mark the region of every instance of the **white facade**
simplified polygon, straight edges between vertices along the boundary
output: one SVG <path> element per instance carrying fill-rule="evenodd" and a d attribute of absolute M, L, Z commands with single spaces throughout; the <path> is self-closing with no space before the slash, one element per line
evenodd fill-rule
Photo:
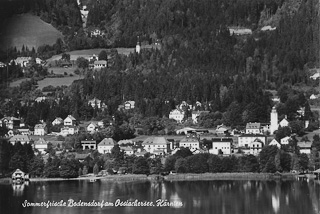
<path fill-rule="evenodd" d="M 64 122 L 62 118 L 56 118 L 52 123 L 53 127 L 55 125 L 59 125 L 63 123 Z"/>
<path fill-rule="evenodd" d="M 254 155 L 258 155 L 261 151 L 264 144 L 261 142 L 259 142 L 261 141 L 257 139 L 251 143 L 250 146 L 250 154 Z"/>
<path fill-rule="evenodd" d="M 92 123 L 90 123 L 87 127 L 87 131 L 90 132 L 94 132 L 96 129 L 97 127 L 98 126 Z"/>
<path fill-rule="evenodd" d="M 300 153 L 309 154 L 311 154 L 311 150 L 312 142 L 298 142 L 297 145 L 299 147 L 300 151 Z"/>
<path fill-rule="evenodd" d="M 285 118 L 282 120 L 281 121 L 279 124 L 281 127 L 285 127 L 289 125 L 289 123 L 287 119 Z"/>
<path fill-rule="evenodd" d="M 247 123 L 246 128 L 246 134 L 261 134 L 261 124 L 259 123 Z"/>
<path fill-rule="evenodd" d="M 244 147 L 249 148 L 251 143 L 255 141 L 256 139 L 260 140 L 265 146 L 266 140 L 267 137 L 264 135 L 245 134 L 238 137 L 238 147 Z"/>
<path fill-rule="evenodd" d="M 69 115 L 68 116 L 64 121 L 64 126 L 71 126 L 75 125 L 76 120 L 73 116 Z"/>
<path fill-rule="evenodd" d="M 269 146 L 277 146 L 279 149 L 281 146 L 281 144 L 275 139 L 273 139 L 269 144 Z"/>
<path fill-rule="evenodd" d="M 278 130 L 278 114 L 275 107 L 273 107 L 270 115 L 270 134 L 274 134 L 275 131 Z"/>
<path fill-rule="evenodd" d="M 120 151 L 121 149 L 125 154 L 129 156 L 134 154 L 134 152 L 132 148 L 130 147 L 120 147 Z"/>
<path fill-rule="evenodd" d="M 38 125 L 35 125 L 34 131 L 34 135 L 36 135 L 41 136 L 46 135 L 46 129 L 45 125 L 41 124 L 36 124 Z"/>
<path fill-rule="evenodd" d="M 97 70 L 104 68 L 108 67 L 107 66 L 107 61 L 105 60 L 97 60 L 99 61 L 95 61 L 94 64 L 94 69 Z"/>
<path fill-rule="evenodd" d="M 111 153 L 112 148 L 117 144 L 112 138 L 104 138 L 98 145 L 98 152 L 102 154 Z"/>
<path fill-rule="evenodd" d="M 287 137 L 282 138 L 280 142 L 282 145 L 286 145 L 290 143 L 291 137 L 287 136 Z"/>
<path fill-rule="evenodd" d="M 163 137 L 150 137 L 143 141 L 142 145 L 146 151 L 151 153 L 155 153 L 155 151 L 159 151 L 160 149 L 163 153 L 167 153 L 167 147 L 168 141 Z"/>
<path fill-rule="evenodd" d="M 221 151 L 223 155 L 230 155 L 231 153 L 231 142 L 229 141 L 216 141 L 212 142 L 212 149 L 209 150 L 209 153 L 217 155 L 219 154 L 219 151 Z"/>
<path fill-rule="evenodd" d="M 78 133 L 78 128 L 73 126 L 68 126 L 70 127 L 65 127 L 61 128 L 61 130 L 60 135 L 64 136 L 71 135 L 75 135 L 73 134 Z"/>
<path fill-rule="evenodd" d="M 173 119 L 180 123 L 183 121 L 185 113 L 184 112 L 184 111 L 176 109 L 175 109 L 171 111 L 169 115 L 169 119 Z"/>
<path fill-rule="evenodd" d="M 200 147 L 198 139 L 193 137 L 187 137 L 183 139 L 182 139 L 179 144 L 179 147 L 183 147 L 191 149 L 199 149 Z"/>
<path fill-rule="evenodd" d="M 46 153 L 46 149 L 48 149 L 48 143 L 42 138 L 41 138 L 36 142 L 34 144 L 34 149 L 37 149 L 41 154 L 45 154 Z"/>

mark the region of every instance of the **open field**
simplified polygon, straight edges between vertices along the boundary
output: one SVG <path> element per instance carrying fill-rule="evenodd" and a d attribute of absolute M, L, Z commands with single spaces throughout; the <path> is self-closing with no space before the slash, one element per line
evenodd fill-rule
<path fill-rule="evenodd" d="M 63 85 L 67 86 L 71 85 L 73 81 L 83 78 L 83 76 L 79 77 L 81 76 L 74 74 L 74 69 L 75 71 L 76 67 L 67 68 L 59 67 L 51 67 L 53 68 L 48 68 L 48 71 L 51 75 L 51 72 L 58 75 L 64 75 L 65 71 L 67 75 L 62 78 L 46 78 L 38 82 L 38 89 L 42 90 L 45 87 L 51 85 L 55 87 L 59 86 L 63 86 Z M 74 76 L 70 76 L 71 73 Z"/>
<path fill-rule="evenodd" d="M 71 85 L 73 81 L 83 78 L 77 75 L 73 75 L 75 76 L 68 76 L 61 78 L 45 78 L 45 79 L 38 82 L 38 89 L 42 90 L 45 87 L 51 85 L 55 87 L 59 86 L 63 86 L 63 85 L 67 86 Z"/>
<path fill-rule="evenodd" d="M 97 49 L 93 49 L 77 50 L 68 52 L 66 53 L 70 54 L 70 60 L 75 60 L 79 57 L 81 57 L 88 58 L 94 54 L 97 55 L 103 50 L 109 50 L 104 48 L 99 48 Z M 131 53 L 135 51 L 135 49 L 133 48 L 116 48 L 119 54 L 128 55 Z M 58 54 L 60 55 L 55 55 L 46 61 L 49 63 L 54 61 L 57 60 L 61 59 L 62 54 Z"/>
<path fill-rule="evenodd" d="M 21 49 L 23 45 L 28 47 L 30 51 L 34 46 L 36 50 L 40 45 L 47 44 L 51 45 L 55 43 L 58 38 L 63 38 L 62 32 L 60 32 L 51 25 L 43 21 L 39 17 L 29 14 L 20 14 L 12 17 L 4 21 L 1 27 L 0 38 L 0 49 L 6 49 L 10 47 L 17 47 L 17 49 Z"/>
<path fill-rule="evenodd" d="M 51 75 L 51 72 L 58 75 L 64 75 L 65 71 L 67 74 L 67 75 L 63 77 L 59 78 L 46 78 L 40 81 L 38 81 L 38 89 L 42 90 L 45 87 L 51 85 L 55 87 L 59 86 L 63 86 L 63 85 L 67 86 L 71 85 L 74 80 L 77 80 L 83 78 L 83 76 L 81 76 L 74 74 L 74 69 L 75 71 L 76 67 L 67 68 L 55 67 L 51 67 L 53 68 L 48 68 L 48 71 Z M 21 83 L 22 82 L 31 79 L 29 78 L 23 78 L 10 83 L 10 87 L 16 87 L 20 85 Z M 70 76 L 71 73 L 74 76 Z"/>
<path fill-rule="evenodd" d="M 20 79 L 10 83 L 10 87 L 18 87 L 23 81 L 30 80 L 30 78 L 24 78 Z"/>

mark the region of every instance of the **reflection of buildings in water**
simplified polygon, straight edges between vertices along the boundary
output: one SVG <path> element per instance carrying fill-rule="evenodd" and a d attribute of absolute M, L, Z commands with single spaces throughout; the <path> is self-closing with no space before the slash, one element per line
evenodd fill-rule
<path fill-rule="evenodd" d="M 288 193 L 285 197 L 286 201 L 285 199 L 286 203 L 287 207 L 289 204 L 289 196 Z"/>
<path fill-rule="evenodd" d="M 279 213 L 278 212 L 280 208 L 280 197 L 278 195 L 272 194 L 272 206 L 275 213 Z"/>
<path fill-rule="evenodd" d="M 310 195 L 311 200 L 314 212 L 316 213 L 320 213 L 320 181 L 316 179 L 311 183 L 313 184 L 308 184 Z"/>
<path fill-rule="evenodd" d="M 26 185 L 27 187 L 29 184 L 29 183 L 27 180 L 26 182 L 19 184 L 14 184 L 12 185 L 13 191 L 13 196 L 22 196 Z"/>
<path fill-rule="evenodd" d="M 165 198 L 166 196 L 166 188 L 164 183 L 162 181 L 161 186 L 161 198 Z"/>
<path fill-rule="evenodd" d="M 169 201 L 170 202 L 175 202 L 176 204 L 183 203 L 182 200 L 177 193 L 176 191 L 175 193 L 171 194 Z M 182 208 L 180 206 L 176 207 L 174 205 L 174 208 Z M 200 202 L 201 204 L 201 201 Z"/>
<path fill-rule="evenodd" d="M 202 207 L 201 206 L 201 199 L 198 199 L 194 198 L 193 201 L 193 208 L 197 207 L 198 208 Z"/>
<path fill-rule="evenodd" d="M 100 199 L 104 199 L 110 201 L 109 199 L 114 197 L 115 193 L 115 191 L 116 185 L 117 185 L 121 186 L 122 185 L 115 182 L 112 182 L 104 180 L 100 180 L 101 183 L 99 191 L 99 197 Z M 121 184 L 125 186 L 127 185 L 123 184 Z"/>

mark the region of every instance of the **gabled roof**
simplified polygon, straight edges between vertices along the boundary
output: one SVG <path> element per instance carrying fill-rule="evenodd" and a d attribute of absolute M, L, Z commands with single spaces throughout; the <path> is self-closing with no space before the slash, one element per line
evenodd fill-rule
<path fill-rule="evenodd" d="M 305 141 L 301 141 L 303 142 L 298 142 L 297 145 L 298 147 L 308 149 L 308 148 L 311 149 L 312 143 L 313 142 Z"/>
<path fill-rule="evenodd" d="M 13 135 L 15 136 L 11 137 L 9 141 L 12 142 L 16 142 L 21 141 L 26 142 L 30 141 L 30 139 L 28 135 Z"/>
<path fill-rule="evenodd" d="M 33 143 L 36 145 L 38 145 L 41 144 L 39 145 L 47 144 L 47 140 L 46 142 L 43 138 L 39 138 L 39 140 Z"/>
<path fill-rule="evenodd" d="M 195 137 L 187 137 L 183 138 L 180 142 L 181 143 L 192 143 L 190 142 L 195 143 L 199 143 L 199 140 Z"/>
<path fill-rule="evenodd" d="M 75 120 L 76 120 L 72 115 L 68 115 L 66 119 L 65 120 L 69 118 L 74 121 Z"/>
<path fill-rule="evenodd" d="M 266 135 L 258 134 L 243 134 L 238 137 L 268 137 Z"/>
<path fill-rule="evenodd" d="M 133 151 L 132 147 L 120 147 L 121 150 L 128 151 Z"/>
<path fill-rule="evenodd" d="M 233 139 L 231 138 L 212 138 L 212 143 L 228 142 L 232 143 L 233 141 Z"/>
<path fill-rule="evenodd" d="M 165 139 L 167 138 L 161 137 L 151 137 L 147 138 L 147 139 L 143 141 L 142 145 L 167 145 L 169 142 Z"/>
<path fill-rule="evenodd" d="M 261 128 L 261 124 L 259 123 L 247 123 L 246 125 L 246 129 L 260 129 Z"/>
<path fill-rule="evenodd" d="M 63 119 L 59 117 L 57 117 L 57 119 L 56 117 L 54 121 L 57 121 L 55 120 L 59 121 L 63 121 Z"/>
<path fill-rule="evenodd" d="M 107 64 L 107 61 L 105 60 L 96 60 L 98 61 L 94 61 L 94 65 L 103 64 Z"/>
<path fill-rule="evenodd" d="M 89 155 L 90 157 L 90 153 L 85 154 L 81 154 L 77 153 L 75 155 L 75 159 L 82 160 L 88 157 Z"/>
<path fill-rule="evenodd" d="M 35 127 L 35 129 L 43 129 L 47 126 L 44 124 L 36 124 Z"/>
<path fill-rule="evenodd" d="M 128 144 L 129 143 L 133 144 L 133 141 L 131 140 L 120 140 L 118 143 L 119 145 L 124 144 Z"/>
<path fill-rule="evenodd" d="M 117 142 L 111 138 L 105 138 L 97 145 L 100 146 L 113 146 L 117 144 Z"/>

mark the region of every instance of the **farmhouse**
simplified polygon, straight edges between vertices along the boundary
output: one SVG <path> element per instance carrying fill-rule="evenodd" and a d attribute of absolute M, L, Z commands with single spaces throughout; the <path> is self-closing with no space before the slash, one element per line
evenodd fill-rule
<path fill-rule="evenodd" d="M 95 70 L 99 70 L 103 68 L 106 68 L 107 66 L 107 61 L 105 60 L 96 60 L 98 61 L 94 61 L 94 68 Z"/>
<path fill-rule="evenodd" d="M 20 126 L 20 120 L 19 118 L 11 117 L 5 117 L 1 119 L 0 122 L 0 126 L 3 127 L 5 126 L 6 128 L 11 129 L 15 128 Z"/>

